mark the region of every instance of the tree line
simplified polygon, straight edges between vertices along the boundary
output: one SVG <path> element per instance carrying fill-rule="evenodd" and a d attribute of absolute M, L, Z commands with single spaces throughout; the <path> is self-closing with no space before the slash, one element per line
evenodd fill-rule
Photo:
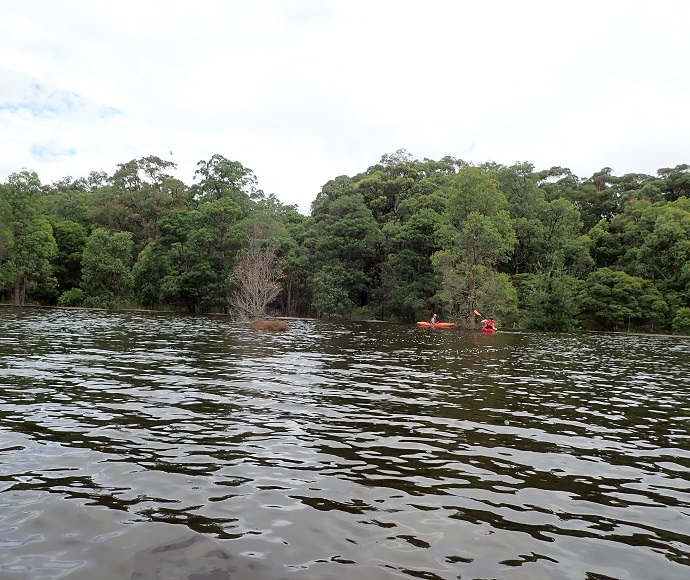
<path fill-rule="evenodd" d="M 608 167 L 585 179 L 560 166 L 538 171 L 528 162 L 507 166 L 495 163 L 475 164 L 451 157 L 418 160 L 401 149 L 354 176 L 337 176 L 323 185 L 313 201 L 309 217 L 263 192 L 251 170 L 218 154 L 199 162 L 191 186 L 172 176 L 175 165 L 154 155 L 120 164 L 112 175 L 100 172 L 43 185 L 35 172 L 25 169 L 9 176 L 0 187 L 0 299 L 18 306 L 29 304 L 111 308 L 134 307 L 203 313 L 222 312 L 246 319 L 264 315 L 364 318 L 409 322 L 430 317 L 430 313 L 473 327 L 476 309 L 507 327 L 561 331 L 584 329 L 690 333 L 690 165 L 659 169 L 655 176 L 639 174 L 614 175 Z"/>

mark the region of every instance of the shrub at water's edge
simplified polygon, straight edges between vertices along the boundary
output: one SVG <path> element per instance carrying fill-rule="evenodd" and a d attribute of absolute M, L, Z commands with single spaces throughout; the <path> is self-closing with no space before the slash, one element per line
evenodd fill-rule
<path fill-rule="evenodd" d="M 675 317 L 672 324 L 674 333 L 679 334 L 690 335 L 690 308 L 679 308 Z"/>
<path fill-rule="evenodd" d="M 61 294 L 58 299 L 58 306 L 65 307 L 80 307 L 83 305 L 86 298 L 86 294 L 84 292 L 81 288 L 73 288 L 66 291 Z"/>

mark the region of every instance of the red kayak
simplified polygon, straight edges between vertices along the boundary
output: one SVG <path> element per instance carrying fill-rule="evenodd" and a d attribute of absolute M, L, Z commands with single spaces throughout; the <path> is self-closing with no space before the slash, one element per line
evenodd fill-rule
<path fill-rule="evenodd" d="M 449 328 L 454 326 L 456 324 L 454 323 L 446 322 L 442 322 L 432 323 L 424 321 L 419 321 L 418 320 L 417 325 L 423 327 Z"/>
<path fill-rule="evenodd" d="M 481 328 L 482 332 L 487 333 L 495 333 L 496 331 L 496 329 L 495 328 L 487 327 L 486 326 Z"/>

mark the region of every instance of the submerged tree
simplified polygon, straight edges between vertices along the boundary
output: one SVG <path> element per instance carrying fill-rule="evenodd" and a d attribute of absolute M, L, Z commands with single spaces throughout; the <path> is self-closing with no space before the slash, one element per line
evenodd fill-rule
<path fill-rule="evenodd" d="M 241 251 L 238 256 L 234 272 L 229 281 L 233 289 L 228 300 L 231 307 L 240 319 L 255 319 L 265 315 L 267 306 L 279 295 L 281 289 L 280 281 L 283 275 L 279 267 L 278 252 L 278 245 L 275 241 L 269 240 L 262 236 L 260 230 L 256 229 L 251 234 L 248 249 Z"/>

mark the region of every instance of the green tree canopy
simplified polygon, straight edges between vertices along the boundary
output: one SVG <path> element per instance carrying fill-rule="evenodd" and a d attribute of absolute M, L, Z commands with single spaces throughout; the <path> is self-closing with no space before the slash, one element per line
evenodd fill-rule
<path fill-rule="evenodd" d="M 660 324 L 668 314 L 669 308 L 662 295 L 650 281 L 630 275 L 623 271 L 617 271 L 602 267 L 591 273 L 583 286 L 581 300 L 584 315 L 595 327 L 610 330 L 628 330 L 635 329 L 647 323 Z"/>
<path fill-rule="evenodd" d="M 55 282 L 49 262 L 58 252 L 51 225 L 44 212 L 41 184 L 38 175 L 32 171 L 24 170 L 10 175 L 6 184 L 0 188 L 0 253 L 0 282 L 4 287 L 11 286 L 15 306 L 22 306 L 26 303 L 29 293 L 39 285 L 49 288 L 54 286 Z"/>
<path fill-rule="evenodd" d="M 57 280 L 57 286 L 59 293 L 80 286 L 81 280 L 83 251 L 88 238 L 88 233 L 85 227 L 79 223 L 69 220 L 61 220 L 53 223 L 53 232 L 57 246 L 57 254 L 52 261 L 54 274 Z"/>
<path fill-rule="evenodd" d="M 454 315 L 465 315 L 472 325 L 474 321 L 473 309 L 477 308 L 494 309 L 496 305 L 483 303 L 485 297 L 480 279 L 496 268 L 499 262 L 508 260 L 516 243 L 516 239 L 509 213 L 506 197 L 498 188 L 498 184 L 491 171 L 484 171 L 480 167 L 463 167 L 452 179 L 446 193 L 446 205 L 444 216 L 446 224 L 443 230 L 447 249 L 442 251 L 435 259 L 435 265 L 442 277 L 442 294 L 447 297 L 450 288 L 454 288 Z"/>
<path fill-rule="evenodd" d="M 113 234 L 103 229 L 96 229 L 89 237 L 83 252 L 82 268 L 83 272 L 83 289 L 86 293 L 85 306 L 114 308 L 123 301 L 128 300 L 132 285 L 132 234 L 128 232 L 117 232 Z"/>

